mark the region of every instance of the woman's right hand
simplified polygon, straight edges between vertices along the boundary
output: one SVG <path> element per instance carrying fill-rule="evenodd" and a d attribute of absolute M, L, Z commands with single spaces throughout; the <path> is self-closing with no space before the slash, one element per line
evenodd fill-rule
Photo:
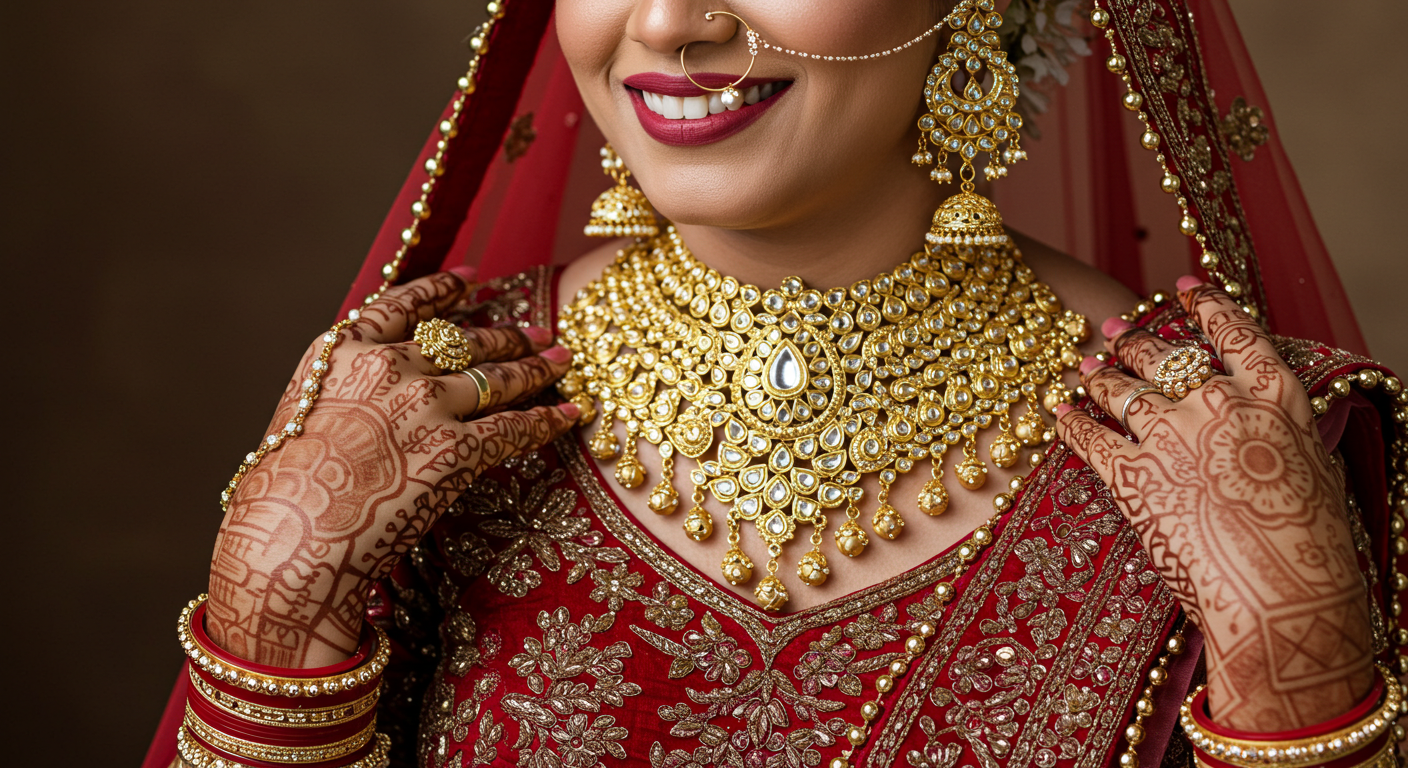
<path fill-rule="evenodd" d="M 249 661 L 283 667 L 316 667 L 338 662 L 356 651 L 369 585 L 386 574 L 481 472 L 509 457 L 540 447 L 569 430 L 579 413 L 573 404 L 519 410 L 511 407 L 545 388 L 569 368 L 570 352 L 562 347 L 548 348 L 552 332 L 536 328 L 466 329 L 476 367 L 487 376 L 494 402 L 479 404 L 477 385 L 467 374 L 437 371 L 410 340 L 417 322 L 444 314 L 465 296 L 467 274 L 445 271 L 391 289 L 363 309 L 360 318 L 345 329 L 331 356 L 320 394 L 304 422 L 303 432 L 268 454 L 239 484 L 220 530 L 212 563 L 206 629 L 219 646 Z M 271 422 L 277 430 L 291 418 L 303 393 L 302 384 L 323 346 L 321 337 L 309 347 Z"/>

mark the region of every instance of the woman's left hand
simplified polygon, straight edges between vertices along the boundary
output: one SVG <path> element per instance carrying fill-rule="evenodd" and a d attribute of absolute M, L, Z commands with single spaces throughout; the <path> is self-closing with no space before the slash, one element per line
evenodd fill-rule
<path fill-rule="evenodd" d="M 1352 708 L 1367 692 L 1373 680 L 1368 596 L 1358 567 L 1346 508 L 1344 482 L 1320 438 L 1306 390 L 1277 353 L 1268 334 L 1225 293 L 1185 277 L 1178 295 L 1226 368 L 1176 402 L 1157 392 L 1142 391 L 1175 346 L 1150 332 L 1115 318 L 1104 325 L 1107 344 L 1128 373 L 1090 358 L 1081 368 L 1091 399 L 1109 415 L 1125 414 L 1136 443 L 1104 426 L 1086 411 L 1064 405 L 1057 410 L 1059 436 L 1101 476 L 1190 618 L 1205 633 L 1211 715 L 1227 727 L 1256 732 L 1284 731 L 1320 722 Z"/>

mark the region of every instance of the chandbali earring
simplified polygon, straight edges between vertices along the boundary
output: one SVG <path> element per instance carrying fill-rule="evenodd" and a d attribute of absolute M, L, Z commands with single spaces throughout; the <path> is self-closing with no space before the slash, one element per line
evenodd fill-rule
<path fill-rule="evenodd" d="M 583 232 L 589 236 L 610 238 L 629 237 L 654 237 L 660 232 L 653 208 L 643 192 L 627 183 L 631 173 L 620 157 L 608 143 L 600 150 L 603 172 L 615 181 L 615 185 L 601 194 L 592 205 L 590 219 Z"/>
<path fill-rule="evenodd" d="M 688 42 L 680 48 L 680 61 L 682 71 L 692 84 L 703 90 L 720 94 L 720 99 L 725 108 L 731 111 L 736 111 L 744 106 L 745 101 L 742 93 L 737 88 L 750 74 L 756 60 L 760 38 L 747 22 L 735 13 L 720 11 L 710 11 L 705 13 L 705 20 L 712 21 L 716 15 L 726 15 L 732 17 L 744 27 L 750 55 L 750 62 L 744 73 L 732 83 L 720 88 L 704 86 L 697 82 L 688 71 L 685 59 Z"/>

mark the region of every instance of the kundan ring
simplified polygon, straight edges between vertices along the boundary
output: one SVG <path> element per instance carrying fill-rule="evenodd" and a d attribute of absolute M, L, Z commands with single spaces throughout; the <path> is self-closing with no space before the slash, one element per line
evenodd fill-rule
<path fill-rule="evenodd" d="M 418 323 L 414 330 L 413 341 L 420 346 L 421 354 L 435 367 L 444 371 L 462 371 L 470 367 L 473 362 L 468 340 L 463 330 L 454 324 L 440 318 L 432 318 Z"/>
<path fill-rule="evenodd" d="M 478 400 L 474 412 L 482 411 L 490 402 L 492 391 L 488 380 L 484 373 L 476 368 L 471 367 L 460 372 L 468 376 L 474 381 L 478 394 Z"/>
<path fill-rule="evenodd" d="M 1145 394 L 1150 393 L 1160 393 L 1159 388 L 1153 385 L 1145 384 L 1134 389 L 1126 398 L 1124 402 L 1119 420 L 1122 427 L 1128 432 L 1132 433 L 1128 425 L 1128 418 L 1131 407 L 1135 400 Z"/>
<path fill-rule="evenodd" d="M 751 58 L 747 69 L 735 82 L 720 88 L 714 88 L 701 85 L 690 74 L 685 63 L 685 54 L 689 43 L 681 47 L 680 60 L 682 71 L 692 84 L 706 91 L 720 93 L 720 98 L 725 108 L 733 112 L 744 106 L 744 96 L 736 87 L 747 78 L 757 59 L 759 36 L 739 15 L 725 11 L 711 11 L 705 13 L 705 19 L 711 21 L 717 15 L 726 15 L 735 18 L 745 29 Z"/>
<path fill-rule="evenodd" d="M 1200 387 L 1213 375 L 1210 353 L 1198 346 L 1184 346 L 1175 348 L 1158 366 L 1152 381 L 1165 396 L 1174 401 L 1180 400 L 1191 391 Z"/>

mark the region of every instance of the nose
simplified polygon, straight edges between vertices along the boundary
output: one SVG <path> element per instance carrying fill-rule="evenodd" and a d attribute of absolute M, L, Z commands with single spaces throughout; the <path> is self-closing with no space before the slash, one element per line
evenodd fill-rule
<path fill-rule="evenodd" d="M 711 21 L 705 17 L 708 11 L 733 11 L 728 5 L 718 0 L 641 0 L 636 5 L 627 23 L 626 33 L 628 38 L 664 55 L 675 57 L 684 45 L 690 44 L 691 70 L 695 67 L 695 56 L 703 69 L 708 61 L 732 60 L 720 53 L 723 45 L 740 36 L 742 25 L 731 16 L 716 14 Z M 702 43 L 711 43 L 715 45 L 698 45 Z"/>

